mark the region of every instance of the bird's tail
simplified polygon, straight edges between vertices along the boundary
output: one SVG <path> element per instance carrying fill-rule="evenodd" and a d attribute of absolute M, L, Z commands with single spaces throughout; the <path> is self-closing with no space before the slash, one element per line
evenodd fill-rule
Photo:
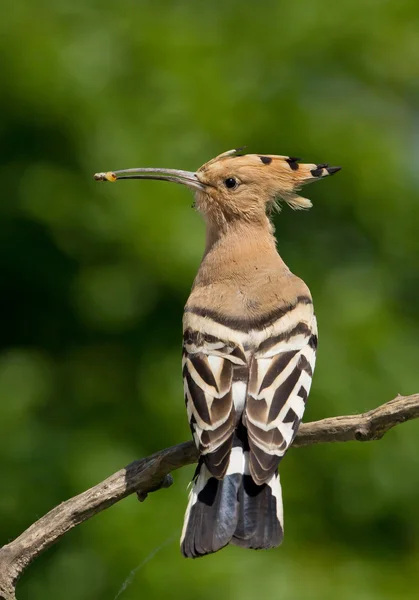
<path fill-rule="evenodd" d="M 194 558 L 215 552 L 230 543 L 247 548 L 264 549 L 275 547 L 281 543 L 283 536 L 283 514 L 281 489 L 279 476 L 276 471 L 267 483 L 256 485 L 249 473 L 248 464 L 248 452 L 239 447 L 234 447 L 231 452 L 230 460 L 226 475 L 222 480 L 215 479 L 202 461 L 198 467 L 193 487 L 190 493 L 188 506 L 186 511 L 181 540 L 181 549 L 184 556 Z"/>

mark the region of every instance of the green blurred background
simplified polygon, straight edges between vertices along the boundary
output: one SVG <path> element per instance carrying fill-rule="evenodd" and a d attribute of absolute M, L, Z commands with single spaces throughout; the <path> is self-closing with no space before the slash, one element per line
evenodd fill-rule
<path fill-rule="evenodd" d="M 137 166 L 160 166 L 193 170 L 218 153 L 245 144 L 250 152 L 287 154 L 343 166 L 342 173 L 305 190 L 315 207 L 304 214 L 285 209 L 275 219 L 280 252 L 292 270 L 305 279 L 313 292 L 320 330 L 318 365 L 305 420 L 368 410 L 397 395 L 419 392 L 419 234 L 419 112 L 419 6 L 417 1 L 343 0 L 187 2 L 64 0 L 18 0 L 3 8 L 0 22 L 1 108 L 0 131 L 0 242 L 2 326 L 0 364 L 0 544 L 7 542 L 56 504 L 86 489 L 133 460 L 190 437 L 183 399 L 180 364 L 182 310 L 203 251 L 204 229 L 200 216 L 191 209 L 192 194 L 179 186 L 156 182 L 94 183 L 93 172 Z M 120 600 L 173 598 L 252 600 L 413 599 L 418 597 L 419 523 L 419 422 L 411 422 L 392 431 L 380 443 L 319 446 L 291 451 L 281 467 L 287 532 L 282 548 L 258 553 L 231 547 L 197 562 L 182 559 L 178 545 L 192 466 L 175 473 L 175 485 L 154 494 L 142 505 L 132 496 L 74 530 L 29 569 L 17 588 L 21 600 L 113 600 L 131 571 L 141 565 Z"/>

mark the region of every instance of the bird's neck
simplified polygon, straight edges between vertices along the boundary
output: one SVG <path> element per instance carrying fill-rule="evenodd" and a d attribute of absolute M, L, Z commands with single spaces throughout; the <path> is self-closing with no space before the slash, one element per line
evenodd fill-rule
<path fill-rule="evenodd" d="M 205 285 L 212 284 L 218 281 L 246 279 L 257 276 L 258 271 L 270 269 L 286 268 L 276 249 L 276 243 L 272 226 L 267 217 L 256 222 L 235 221 L 224 228 L 220 228 L 207 223 L 206 248 L 194 285 Z"/>
<path fill-rule="evenodd" d="M 273 227 L 267 216 L 264 214 L 255 219 L 250 221 L 242 219 L 230 220 L 231 221 L 217 222 L 208 220 L 206 223 L 206 245 L 204 257 L 214 249 L 226 245 L 233 245 L 243 243 L 250 234 L 265 242 L 267 242 L 275 248 L 275 239 L 273 233 Z"/>

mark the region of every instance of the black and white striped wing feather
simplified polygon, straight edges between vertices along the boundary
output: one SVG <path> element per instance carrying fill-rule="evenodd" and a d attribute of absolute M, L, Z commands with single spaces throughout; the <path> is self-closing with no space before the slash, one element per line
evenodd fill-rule
<path fill-rule="evenodd" d="M 224 341 L 210 335 L 187 328 L 184 334 L 183 371 L 185 399 L 189 421 L 195 443 L 210 473 L 217 478 L 222 478 L 227 470 L 236 422 L 236 410 L 237 396 L 242 394 L 244 403 L 247 385 L 242 378 L 247 382 L 248 374 L 245 355 L 242 349 L 234 343 Z"/>
<path fill-rule="evenodd" d="M 244 421 L 247 428 L 250 448 L 250 472 L 255 482 L 261 484 L 269 480 L 294 438 L 302 419 L 314 369 L 317 343 L 317 329 L 314 314 L 309 322 L 300 321 L 291 328 L 263 341 L 254 355 L 250 367 L 250 376 Z"/>

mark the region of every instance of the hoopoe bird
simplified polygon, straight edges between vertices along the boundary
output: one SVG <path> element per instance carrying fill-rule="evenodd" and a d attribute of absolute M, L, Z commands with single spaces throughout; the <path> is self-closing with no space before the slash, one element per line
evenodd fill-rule
<path fill-rule="evenodd" d="M 290 271 L 278 253 L 270 213 L 279 199 L 295 209 L 308 209 L 312 203 L 297 193 L 301 186 L 321 179 L 338 171 L 341 167 L 330 167 L 326 164 L 299 164 L 299 159 L 286 156 L 247 154 L 232 149 L 205 163 L 196 173 L 170 169 L 142 168 L 95 174 L 97 180 L 115 181 L 119 179 L 158 179 L 182 184 L 194 190 L 196 207 L 206 222 L 206 242 L 204 254 L 184 311 L 183 326 L 183 373 L 186 407 L 192 434 L 200 456 L 186 512 L 181 540 L 181 550 L 185 557 L 197 557 L 215 552 L 230 543 L 246 548 L 265 549 L 278 546 L 283 538 L 283 508 L 278 466 L 294 439 L 303 416 L 313 374 L 317 344 L 317 328 L 311 295 L 307 285 Z"/>

